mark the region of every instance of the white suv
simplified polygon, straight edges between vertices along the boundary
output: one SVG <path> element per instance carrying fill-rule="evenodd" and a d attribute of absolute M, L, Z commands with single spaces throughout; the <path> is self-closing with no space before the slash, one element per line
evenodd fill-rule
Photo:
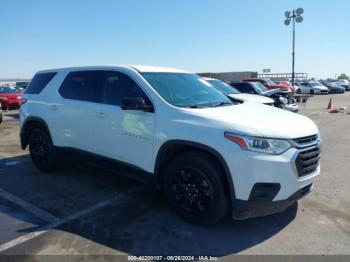
<path fill-rule="evenodd" d="M 248 102 L 234 104 L 226 96 L 195 74 L 171 68 L 140 66 L 106 66 L 57 69 L 37 72 L 25 92 L 20 110 L 21 142 L 23 148 L 29 145 L 30 155 L 36 167 L 43 171 L 52 171 L 64 156 L 83 156 L 128 175 L 156 182 L 179 215 L 191 222 L 201 224 L 211 224 L 217 222 L 229 211 L 236 220 L 271 214 L 282 211 L 309 192 L 315 179 L 319 174 L 320 135 L 317 127 L 309 118 L 277 108 Z"/>

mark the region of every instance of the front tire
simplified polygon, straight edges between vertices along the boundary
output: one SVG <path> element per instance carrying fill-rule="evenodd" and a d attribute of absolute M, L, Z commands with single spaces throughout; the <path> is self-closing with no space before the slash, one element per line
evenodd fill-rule
<path fill-rule="evenodd" d="M 191 223 L 202 225 L 206 225 L 215 224 L 227 214 L 228 208 L 228 203 L 227 196 L 224 184 L 223 175 L 220 168 L 214 159 L 205 153 L 193 151 L 182 154 L 173 160 L 166 168 L 163 183 L 164 194 L 171 205 L 181 218 Z"/>
<path fill-rule="evenodd" d="M 56 153 L 49 134 L 45 131 L 41 129 L 35 128 L 37 129 L 32 130 L 30 134 L 29 141 L 29 150 L 31 158 L 35 166 L 41 171 L 45 172 L 49 172 L 54 171 L 56 167 L 57 161 Z"/>
<path fill-rule="evenodd" d="M 316 94 L 315 93 L 315 92 L 312 88 L 310 91 L 311 96 L 312 95 Z"/>

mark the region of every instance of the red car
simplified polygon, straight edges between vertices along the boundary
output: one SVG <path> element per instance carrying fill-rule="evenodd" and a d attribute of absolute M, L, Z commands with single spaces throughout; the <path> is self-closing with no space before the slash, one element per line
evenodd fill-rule
<path fill-rule="evenodd" d="M 271 89 L 289 89 L 287 90 L 291 91 L 291 87 L 288 83 L 284 83 L 278 84 L 271 80 L 272 79 L 254 78 L 248 78 L 243 80 L 243 81 L 254 82 L 259 82 L 265 86 L 266 88 Z"/>
<path fill-rule="evenodd" d="M 6 87 L 0 87 L 0 101 L 2 109 L 15 109 L 19 108 L 21 97 L 22 95 L 23 94 L 18 91 L 17 90 L 10 87 L 4 86 Z"/>

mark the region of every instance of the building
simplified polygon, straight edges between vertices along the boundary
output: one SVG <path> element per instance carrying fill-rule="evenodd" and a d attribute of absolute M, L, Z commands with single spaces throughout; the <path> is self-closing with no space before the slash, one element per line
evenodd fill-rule
<path fill-rule="evenodd" d="M 215 78 L 225 82 L 238 81 L 242 80 L 246 78 L 250 78 L 252 77 L 256 78 L 258 76 L 258 72 L 248 71 L 244 71 L 242 72 L 222 72 L 214 73 L 210 72 L 206 73 L 198 73 L 199 76 L 206 77 Z"/>
<path fill-rule="evenodd" d="M 277 81 L 290 81 L 292 77 L 292 73 L 263 73 L 258 75 L 259 78 L 268 78 Z M 300 80 L 298 81 L 307 80 L 308 78 L 308 74 L 306 73 L 295 73 L 295 80 Z"/>

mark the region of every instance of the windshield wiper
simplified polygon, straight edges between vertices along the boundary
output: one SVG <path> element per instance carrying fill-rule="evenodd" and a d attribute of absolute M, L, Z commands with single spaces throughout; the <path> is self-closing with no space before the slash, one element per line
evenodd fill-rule
<path fill-rule="evenodd" d="M 222 102 L 212 105 L 212 107 L 217 107 L 225 105 L 232 105 L 232 103 L 231 102 L 223 101 Z"/>
<path fill-rule="evenodd" d="M 196 104 L 192 105 L 185 106 L 183 107 L 190 108 L 204 108 L 204 106 L 200 104 Z"/>

